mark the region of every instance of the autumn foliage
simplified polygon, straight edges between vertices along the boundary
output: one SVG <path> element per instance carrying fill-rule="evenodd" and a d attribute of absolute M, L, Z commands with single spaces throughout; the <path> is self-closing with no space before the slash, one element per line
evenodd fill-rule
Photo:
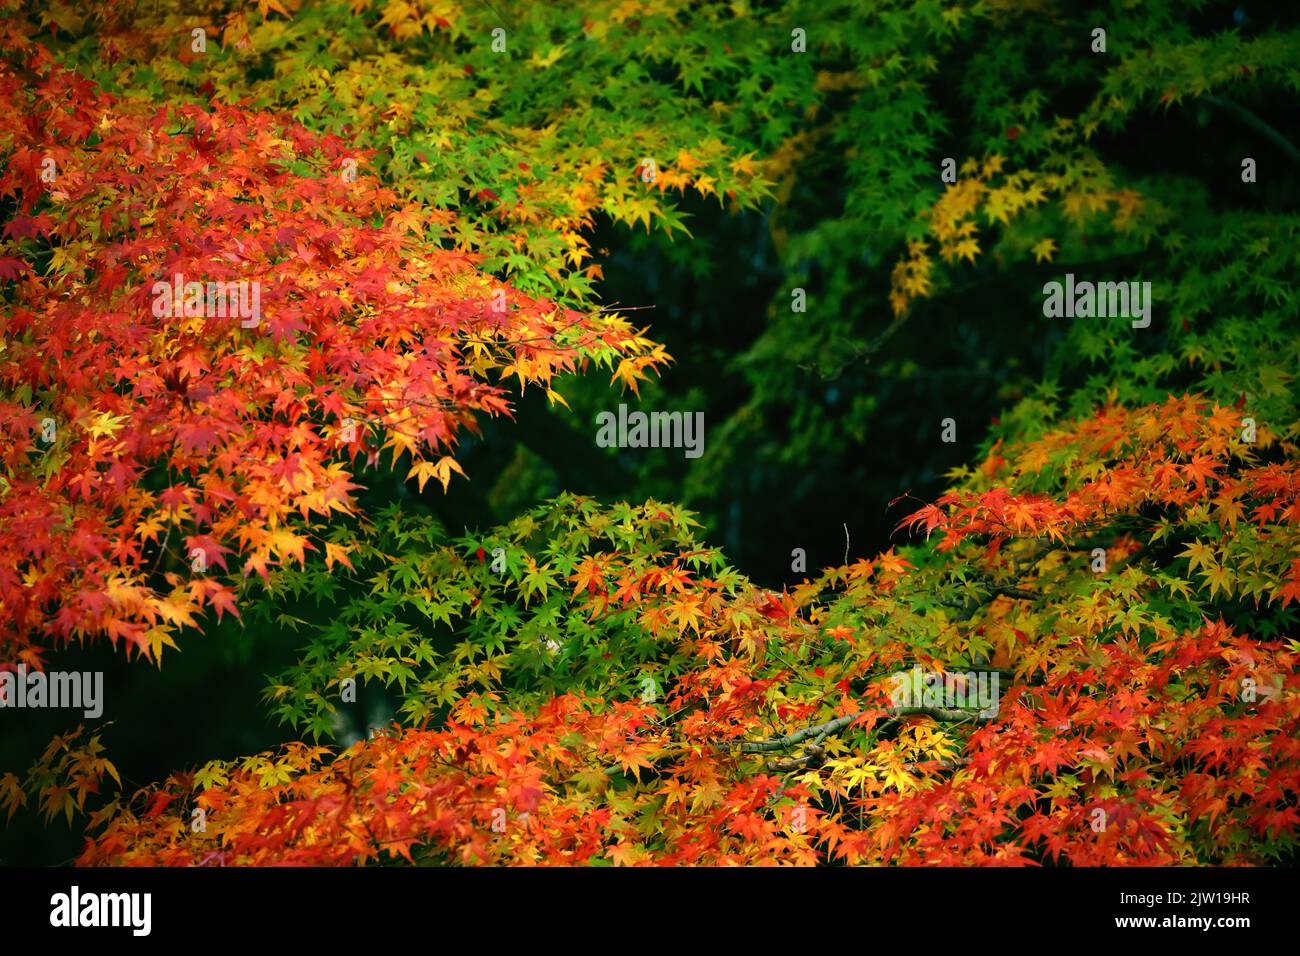
<path fill-rule="evenodd" d="M 6 659 L 39 665 L 46 645 L 104 637 L 153 658 L 204 610 L 237 613 L 231 586 L 163 563 L 168 541 L 201 567 L 260 574 L 315 549 L 312 525 L 352 511 L 353 461 L 409 456 L 409 477 L 446 483 L 459 468 L 452 453 L 459 432 L 474 429 L 476 414 L 508 414 L 508 397 L 487 373 L 543 384 L 579 364 L 615 362 L 628 382 L 660 360 L 618 317 L 577 313 L 521 294 L 476 270 L 472 256 L 419 242 L 423 213 L 368 176 L 343 178 L 344 160 L 359 161 L 336 137 L 316 137 L 282 118 L 231 107 L 150 109 L 111 96 L 49 61 L 44 50 L 12 36 L 0 108 L 8 160 L 0 192 L 16 206 L 3 232 L 15 251 L 0 262 L 8 281 L 0 375 L 8 400 L 0 403 L 7 488 L 0 506 L 0 645 Z M 175 278 L 208 282 L 258 282 L 264 319 L 251 329 L 236 316 L 207 315 L 206 301 L 159 315 L 152 286 Z M 34 89 L 21 68 L 24 59 L 49 73 Z M 40 176 L 47 160 L 64 173 L 50 186 Z M 330 566 L 347 556 L 324 545 Z"/>
<path fill-rule="evenodd" d="M 963 555 L 964 580 L 932 557 L 918 567 L 894 552 L 831 570 L 786 595 L 757 590 L 690 537 L 688 516 L 666 505 L 605 510 L 584 499 L 564 499 L 489 535 L 388 557 L 372 579 L 379 596 L 343 610 L 342 624 L 374 638 L 331 646 L 329 627 L 316 642 L 315 662 L 268 691 L 288 721 L 311 726 L 314 691 L 356 674 L 402 686 L 418 728 L 381 734 L 338 755 L 304 745 L 174 778 L 116 817 L 83 862 L 142 863 L 355 862 L 397 853 L 433 862 L 802 863 L 1145 864 L 1265 862 L 1295 834 L 1300 712 L 1293 690 L 1298 652 L 1196 613 L 1194 595 L 1220 591 L 1286 604 L 1295 585 L 1297 473 L 1293 466 L 1242 467 L 1236 414 L 1184 399 L 1129 412 L 1116 409 L 1022 448 L 1014 465 L 999 451 L 982 470 L 993 489 L 923 507 L 909 522 L 945 532 L 933 551 Z M 891 702 L 887 675 L 914 666 L 965 672 L 963 660 L 1007 677 L 996 718 L 934 706 L 900 709 Z M 1200 521 L 1232 529 L 1221 543 L 1187 542 L 1188 578 L 1154 571 L 1151 552 L 1173 552 Z M 469 639 L 441 654 L 417 630 L 400 625 L 405 613 L 464 627 Z M 1048 477 L 1047 460 L 1100 464 L 1096 475 L 1041 493 L 1014 491 Z M 1107 539 L 1114 566 L 1103 584 L 1089 566 L 1090 546 Z M 513 565 L 504 582 L 478 556 L 487 547 L 507 548 Z M 199 806 L 220 823 L 197 836 L 178 807 Z M 1248 543 L 1251 554 L 1276 556 L 1236 575 L 1230 554 Z M 671 689 L 656 707 L 636 696 L 646 678 Z M 1284 575 L 1288 583 L 1261 595 L 1254 582 Z M 532 539 L 550 543 L 548 559 L 534 557 Z M 494 836 L 492 813 L 512 822 Z M 382 554 L 360 546 L 366 568 Z M 382 515 L 392 534 L 405 519 Z"/>
<path fill-rule="evenodd" d="M 74 667 L 79 652 L 104 642 L 146 668 L 230 627 L 294 629 L 295 660 L 269 679 L 262 702 L 288 738 L 278 750 L 207 762 L 143 787 L 124 786 L 95 728 L 58 735 L 26 773 L 0 772 L 0 803 L 11 817 L 85 818 L 81 865 L 658 864 L 1259 865 L 1294 859 L 1300 787 L 1300 468 L 1293 218 L 1244 211 L 1225 228 L 1193 197 L 1204 235 L 1177 234 L 1169 192 L 1106 167 L 1091 141 L 1163 83 L 1179 97 L 1240 80 L 1223 62 L 1247 60 L 1261 83 L 1275 80 L 1300 40 L 1175 39 L 1157 65 L 1128 55 L 1069 118 L 995 84 L 980 100 L 957 183 L 935 183 L 928 139 L 943 130 L 919 89 L 950 43 L 1049 28 L 1018 5 L 898 5 L 879 34 L 857 28 L 814 49 L 819 67 L 770 68 L 767 37 L 848 14 L 798 3 L 751 15 L 725 4 L 597 2 L 585 15 L 524 3 L 521 63 L 484 52 L 492 15 L 435 3 L 215 3 L 143 16 L 116 2 L 87 17 L 58 2 L 43 14 L 13 0 L 0 6 L 0 669 Z M 932 300 L 959 293 L 965 272 L 1150 258 L 1170 312 L 1154 346 L 1121 321 L 1064 332 L 1043 379 L 1014 389 L 976 454 L 931 501 L 902 497 L 893 547 L 766 588 L 732 565 L 691 510 L 650 497 L 610 504 L 570 489 L 488 530 L 448 529 L 418 499 L 466 478 L 458 447 L 538 387 L 561 415 L 586 374 L 635 393 L 670 361 L 652 334 L 602 305 L 589 236 L 598 219 L 694 243 L 676 203 L 691 193 L 739 212 L 773 202 L 772 235 L 793 278 L 845 236 L 875 247 L 870 319 L 857 309 L 843 265 L 824 267 L 826 314 L 791 335 L 786 299 L 745 358 L 747 371 L 781 365 L 721 430 L 720 459 L 775 438 L 748 431 L 788 401 L 789 449 L 850 440 L 863 420 L 819 421 L 822 380 L 804 393 L 781 377 L 819 362 L 863 363 Z M 159 309 L 155 283 L 257 283 L 261 310 L 254 323 L 192 303 Z M 846 154 L 846 207 L 809 226 L 790 197 L 818 176 L 817 149 Z M 901 702 L 897 676 L 915 671 L 999 688 L 992 711 L 922 691 Z M 395 702 L 368 738 L 336 740 L 356 687 Z M 676 30 L 692 44 L 720 22 L 729 40 L 702 68 L 672 60 Z M 590 56 L 541 38 L 579 30 Z M 211 30 L 210 54 L 188 47 L 191 27 Z M 589 92 L 623 62 L 602 103 Z M 864 344 L 860 323 L 886 328 Z"/>

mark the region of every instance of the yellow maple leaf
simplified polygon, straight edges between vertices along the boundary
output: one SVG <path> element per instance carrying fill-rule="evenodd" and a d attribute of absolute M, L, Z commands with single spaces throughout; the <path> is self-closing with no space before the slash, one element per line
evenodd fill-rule
<path fill-rule="evenodd" d="M 121 429 L 123 423 L 127 421 L 129 416 L 114 416 L 108 412 L 103 412 L 96 416 L 88 431 L 92 437 L 112 436 Z"/>
<path fill-rule="evenodd" d="M 965 238 L 957 243 L 948 250 L 954 256 L 958 258 L 964 258 L 973 263 L 979 251 L 978 242 L 973 238 Z"/>

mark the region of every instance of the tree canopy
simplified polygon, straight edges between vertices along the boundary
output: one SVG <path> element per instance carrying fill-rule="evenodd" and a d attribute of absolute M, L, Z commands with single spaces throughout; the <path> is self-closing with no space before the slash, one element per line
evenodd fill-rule
<path fill-rule="evenodd" d="M 1267 864 L 1294 860 L 1300 784 L 1300 382 L 1296 149 L 1283 131 L 1298 115 L 1300 27 L 1283 13 L 1196 2 L 1106 6 L 926 0 L 752 3 L 646 0 L 464 5 L 444 0 L 39 3 L 0 0 L 0 429 L 0 670 L 15 675 L 116 663 L 156 711 L 188 654 L 269 675 L 242 751 L 181 708 L 187 743 L 164 768 L 115 756 L 149 728 L 118 722 L 67 728 L 5 756 L 28 764 L 0 774 L 0 802 L 12 820 L 77 820 L 81 864 Z M 616 406 L 703 414 L 706 453 L 598 445 L 593 419 Z"/>

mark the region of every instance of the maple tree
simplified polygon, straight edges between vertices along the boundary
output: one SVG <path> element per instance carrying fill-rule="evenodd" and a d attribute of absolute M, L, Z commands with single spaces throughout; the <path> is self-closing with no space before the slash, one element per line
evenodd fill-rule
<path fill-rule="evenodd" d="M 43 638 L 63 643 L 104 634 L 154 657 L 199 610 L 235 611 L 233 589 L 213 576 L 176 570 L 175 562 L 266 576 L 270 565 L 304 558 L 313 522 L 351 511 L 351 460 L 409 456 L 409 476 L 446 482 L 459 467 L 450 452 L 460 430 L 475 428 L 475 413 L 506 414 L 510 405 L 499 378 L 542 384 L 580 363 L 617 364 L 617 375 L 630 383 L 664 356 L 615 315 L 577 313 L 497 284 L 464 252 L 443 249 L 423 236 L 423 214 L 372 179 L 341 174 L 348 152 L 337 138 L 318 138 L 273 117 L 232 108 L 149 109 L 98 90 L 10 32 L 1 143 L 9 159 L 0 192 L 16 204 L 6 226 L 8 293 L 0 368 L 0 421 L 7 435 L 0 547 L 0 641 L 7 658 L 40 664 Z M 200 276 L 208 282 L 257 282 L 265 318 L 249 325 L 187 297 L 183 308 L 155 308 L 153 286 Z M 46 73 L 32 89 L 22 61 Z M 331 563 L 348 559 L 325 545 Z"/>
<path fill-rule="evenodd" d="M 1298 645 L 1238 632 L 1213 608 L 1230 596 L 1286 604 L 1300 596 L 1300 562 L 1295 558 L 1300 477 L 1293 465 L 1253 465 L 1238 438 L 1239 415 L 1190 398 L 1130 411 L 1113 408 L 1079 426 L 1026 444 L 1017 463 L 997 454 L 980 471 L 989 490 L 955 492 L 908 519 L 933 533 L 930 544 L 831 569 L 786 594 L 755 587 L 692 536 L 690 515 L 671 505 L 611 506 L 566 496 L 497 530 L 447 541 L 435 525 L 393 509 L 350 543 L 368 587 L 330 612 L 299 663 L 266 691 L 281 720 L 326 736 L 343 681 L 377 681 L 400 691 L 402 724 L 336 753 L 303 744 L 177 776 L 106 812 L 113 819 L 82 861 L 158 863 L 356 862 L 396 855 L 431 861 L 561 863 L 905 862 L 1139 864 L 1268 862 L 1295 845 L 1300 706 L 1293 691 Z M 916 665 L 953 673 L 996 671 L 1009 683 L 994 718 L 973 709 L 891 703 L 888 676 Z M 340 600 L 308 592 L 319 575 L 304 569 L 279 578 L 285 598 Z M 1148 554 L 1183 546 L 1189 577 L 1160 570 Z M 1103 539 L 1114 563 L 1104 576 L 1092 569 L 1090 547 Z M 195 806 L 214 822 L 197 835 L 188 824 Z M 1233 533 L 1220 544 L 1197 539 L 1221 525 Z M 1070 468 L 1077 457 L 1098 465 L 1087 477 Z M 499 573 L 484 555 L 499 548 L 507 561 Z"/>
<path fill-rule="evenodd" d="M 1263 864 L 1294 859 L 1300 767 L 1296 618 L 1300 581 L 1295 215 L 1217 206 L 1205 189 L 1127 169 L 1099 139 L 1197 100 L 1240 113 L 1225 91 L 1294 88 L 1294 29 L 1251 37 L 1189 24 L 1176 3 L 1110 9 L 1111 61 L 1076 56 L 1026 79 L 1038 49 L 1070 48 L 1058 20 L 1017 5 L 788 3 L 761 9 L 661 0 L 515 8 L 496 51 L 497 12 L 437 2 L 206 3 L 27 9 L 7 0 L 2 39 L 0 152 L 5 156 L 0 418 L 7 437 L 0 488 L 0 637 L 4 660 L 39 666 L 74 643 L 106 638 L 158 663 L 190 632 L 295 630 L 306 643 L 264 690 L 267 708 L 297 739 L 251 757 L 213 760 L 144 788 L 123 789 L 96 730 L 59 735 L 26 775 L 0 774 L 0 806 L 89 819 L 81 864 L 167 865 L 422 863 L 511 864 Z M 690 510 L 661 500 L 608 504 L 568 491 L 487 531 L 452 532 L 417 501 L 360 506 L 366 476 L 449 485 L 459 436 L 511 411 L 510 378 L 585 416 L 610 394 L 595 365 L 633 391 L 669 361 L 664 347 L 606 308 L 589 236 L 599 221 L 658 230 L 641 245 L 706 270 L 710 237 L 692 235 L 685 207 L 694 197 L 766 212 L 778 279 L 767 321 L 735 361 L 750 389 L 688 474 L 681 495 L 714 501 L 754 461 L 805 464 L 866 440 L 894 384 L 915 374 L 915 359 L 889 355 L 876 373 L 858 367 L 975 281 L 1013 290 L 1046 268 L 1139 268 L 1159 289 L 1160 335 L 1139 339 L 1126 317 L 1071 323 L 1045 345 L 1041 371 L 1025 372 L 991 329 L 985 369 L 1011 379 L 972 459 L 932 501 L 907 501 L 894 547 L 773 589 L 732 567 Z M 264 318 L 252 329 L 227 316 L 155 314 L 150 288 L 174 276 L 261 283 Z M 900 704 L 895 677 L 918 668 L 964 685 L 996 676 L 995 711 L 928 696 Z M 381 692 L 392 711 L 364 740 L 342 731 L 357 688 Z M 937 77 L 953 57 L 976 78 L 952 100 Z M 792 287 L 808 288 L 813 315 L 789 309 Z M 807 31 L 809 56 L 790 56 L 793 28 Z M 937 157 L 957 156 L 955 182 L 939 179 Z M 202 56 L 189 44 L 194 27 L 213 36 Z"/>

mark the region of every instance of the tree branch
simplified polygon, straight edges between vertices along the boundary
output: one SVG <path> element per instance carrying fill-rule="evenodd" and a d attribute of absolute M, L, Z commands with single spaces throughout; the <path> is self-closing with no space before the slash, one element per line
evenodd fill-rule
<path fill-rule="evenodd" d="M 980 597 L 970 597 L 963 602 L 951 601 L 940 602 L 948 606 L 957 609 L 956 621 L 961 622 L 969 620 L 982 607 L 989 603 L 998 596 L 1005 596 L 1020 600 L 1035 600 L 1041 597 L 1037 593 L 1011 585 L 999 585 L 986 582 L 984 595 Z"/>
<path fill-rule="evenodd" d="M 854 714 L 847 715 L 770 740 L 745 742 L 740 745 L 741 753 L 765 753 L 786 749 L 810 738 L 822 739 L 831 734 L 838 733 L 868 712 L 864 710 Z M 892 716 L 881 725 L 878 732 L 884 732 L 901 723 L 904 718 L 911 716 L 927 716 L 940 721 L 961 721 L 971 719 L 984 723 L 993 718 L 984 716 L 977 710 L 909 706 L 890 709 Z"/>
<path fill-rule="evenodd" d="M 1300 161 L 1300 151 L 1279 132 L 1254 113 L 1231 101 L 1206 93 L 1200 98 L 1205 102 L 1235 116 L 1242 122 L 1262 135 L 1284 152 L 1293 161 Z"/>

